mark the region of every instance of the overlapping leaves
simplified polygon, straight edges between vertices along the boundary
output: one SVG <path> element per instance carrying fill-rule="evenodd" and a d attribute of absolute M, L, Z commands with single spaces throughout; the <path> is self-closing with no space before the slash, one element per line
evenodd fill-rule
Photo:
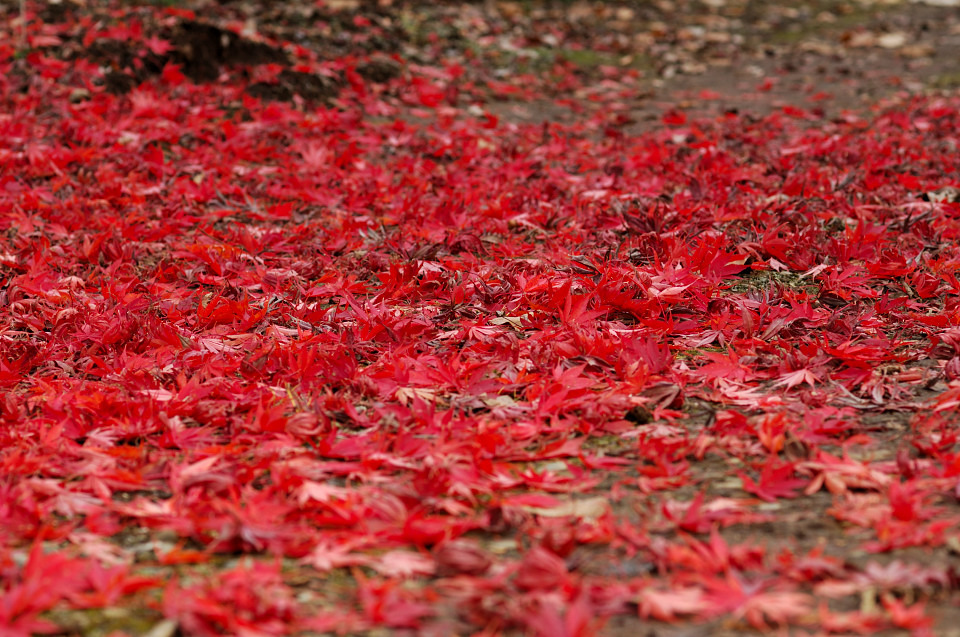
<path fill-rule="evenodd" d="M 0 44 L 0 187 L 2 229 L 0 558 L 3 592 L 0 619 L 8 634 L 52 631 L 51 610 L 140 604 L 192 634 L 280 634 L 389 627 L 592 634 L 609 616 L 627 614 L 660 621 L 726 621 L 761 629 L 792 624 L 838 632 L 930 628 L 922 601 L 956 599 L 957 573 L 942 559 L 919 565 L 884 558 L 916 546 L 938 557 L 958 550 L 957 362 L 960 358 L 959 206 L 917 196 L 956 182 L 957 99 L 902 100 L 863 118 L 819 121 L 797 108 L 759 120 L 670 121 L 646 133 L 619 130 L 615 112 L 597 108 L 581 125 L 515 125 L 445 100 L 458 85 L 461 71 L 410 68 L 385 82 L 373 82 L 288 44 L 301 72 L 344 76 L 336 103 L 268 102 L 246 91 L 265 74 L 225 69 L 218 83 L 192 84 L 172 61 L 125 96 L 107 92 L 104 67 L 58 56 L 57 45 L 80 37 L 89 24 L 69 21 L 55 28 L 33 23 L 28 56 Z M 149 50 L 167 52 L 158 34 L 137 32 Z"/>

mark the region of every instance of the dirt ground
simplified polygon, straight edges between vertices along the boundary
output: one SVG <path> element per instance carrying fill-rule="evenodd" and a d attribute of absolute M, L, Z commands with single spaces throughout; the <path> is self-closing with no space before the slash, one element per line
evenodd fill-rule
<path fill-rule="evenodd" d="M 880 101 L 896 94 L 955 90 L 960 84 L 955 62 L 960 54 L 960 8 L 942 3 L 902 2 L 806 2 L 802 3 L 724 2 L 704 4 L 662 2 L 635 12 L 630 22 L 614 20 L 594 19 L 621 38 L 633 36 L 634 45 L 616 59 L 579 51 L 563 53 L 584 67 L 599 67 L 604 61 L 638 69 L 644 94 L 628 106 L 631 118 L 637 122 L 630 130 L 644 129 L 644 122 L 658 122 L 663 112 L 674 108 L 685 112 L 692 118 L 732 111 L 762 115 L 787 106 L 808 110 L 829 120 L 846 112 L 876 107 Z M 535 120 L 562 115 L 554 111 L 504 104 L 497 111 L 524 120 Z M 552 10 L 558 15 L 581 16 L 580 4 Z"/>
<path fill-rule="evenodd" d="M 783 3 L 748 0 L 667 0 L 628 3 L 510 0 L 479 3 L 336 0 L 321 2 L 186 1 L 159 0 L 153 5 L 194 8 L 199 19 L 168 33 L 175 48 L 171 53 L 147 55 L 136 72 L 129 69 L 136 52 L 115 45 L 65 46 L 65 57 L 82 56 L 117 69 L 110 77 L 114 91 L 127 92 L 137 80 L 159 72 L 166 60 L 180 63 L 190 79 L 214 82 L 219 65 L 284 63 L 283 54 L 258 38 L 297 42 L 328 58 L 359 53 L 373 56 L 359 71 L 364 77 L 382 82 L 400 73 L 402 64 L 463 64 L 466 79 L 547 74 L 559 62 L 582 81 L 574 88 L 556 87 L 551 94 L 516 100 L 507 95 L 466 92 L 451 103 L 483 108 L 512 122 L 584 120 L 595 92 L 609 89 L 610 79 L 626 88 L 617 114 L 626 134 L 643 130 L 667 111 L 681 111 L 691 118 L 734 112 L 762 115 L 776 109 L 797 108 L 828 119 L 859 109 L 875 108 L 883 99 L 897 94 L 953 90 L 960 87 L 960 4 L 954 0 L 829 0 Z M 336 81 L 288 70 L 279 85 L 261 86 L 259 97 L 323 101 L 337 95 Z M 39 15 L 52 23 L 73 11 L 91 11 L 98 3 L 85 0 L 63 0 L 45 4 Z M 378 28 L 356 51 L 355 15 L 362 15 Z M 218 27 L 240 21 L 258 40 L 246 40 Z"/>

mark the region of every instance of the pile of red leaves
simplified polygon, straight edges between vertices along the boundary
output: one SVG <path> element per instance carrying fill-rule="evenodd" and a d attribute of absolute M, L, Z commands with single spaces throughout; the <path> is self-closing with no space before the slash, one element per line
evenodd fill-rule
<path fill-rule="evenodd" d="M 957 603 L 960 578 L 950 559 L 960 551 L 960 456 L 956 411 L 960 401 L 960 205 L 926 194 L 958 182 L 960 99 L 913 99 L 829 122 L 792 107 L 759 120 L 731 115 L 694 123 L 674 111 L 652 132 L 629 135 L 619 114 L 633 81 L 603 84 L 584 98 L 602 105 L 578 125 L 500 123 L 462 95 L 531 94 L 572 74 L 464 86 L 462 67 L 419 67 L 396 58 L 383 78 L 357 72 L 369 59 L 322 59 L 298 44 L 271 43 L 291 64 L 224 65 L 211 82 L 193 83 L 165 37 L 194 18 L 181 10 L 142 9 L 51 24 L 30 20 L 27 51 L 17 48 L 17 15 L 6 16 L 0 58 L 0 634 L 55 633 L 70 609 L 131 608 L 154 621 L 170 619 L 187 635 L 271 635 L 393 627 L 445 634 L 474 630 L 589 636 L 612 620 L 716 621 L 732 629 L 785 627 L 864 635 L 887 628 L 931 631 L 937 610 Z M 119 41 L 138 55 L 111 69 L 76 52 Z M 264 87 L 285 84 L 293 99 L 272 101 Z"/>

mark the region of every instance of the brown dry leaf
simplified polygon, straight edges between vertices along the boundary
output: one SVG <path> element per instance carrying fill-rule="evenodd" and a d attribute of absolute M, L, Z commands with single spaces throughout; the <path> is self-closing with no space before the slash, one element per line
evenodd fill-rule
<path fill-rule="evenodd" d="M 408 406 L 416 397 L 427 402 L 433 402 L 436 400 L 438 391 L 433 388 L 401 387 L 396 390 L 396 399 L 405 406 Z"/>
<path fill-rule="evenodd" d="M 888 33 L 884 33 L 876 38 L 876 45 L 882 48 L 889 49 L 897 49 L 906 45 L 908 41 L 908 37 L 906 33 L 902 32 L 892 32 Z"/>
<path fill-rule="evenodd" d="M 938 203 L 942 202 L 953 203 L 960 202 L 960 188 L 948 186 L 936 190 L 921 194 L 920 198 L 924 200 Z"/>
<path fill-rule="evenodd" d="M 544 517 L 556 518 L 565 517 L 576 517 L 586 519 L 598 519 L 609 511 L 609 501 L 603 497 L 593 497 L 584 499 L 566 501 L 557 506 L 548 508 L 530 507 L 519 507 L 524 511 Z"/>
<path fill-rule="evenodd" d="M 950 536 L 945 542 L 945 544 L 950 551 L 956 555 L 960 555 L 960 536 Z"/>
<path fill-rule="evenodd" d="M 528 318 L 528 314 L 524 314 L 517 316 L 500 316 L 490 319 L 489 323 L 492 325 L 508 325 L 517 330 L 522 330 L 523 327 L 522 323 L 524 319 Z"/>
<path fill-rule="evenodd" d="M 509 408 L 517 406 L 517 403 L 511 396 L 504 394 L 488 397 L 484 397 L 483 400 L 484 404 L 489 408 Z"/>
<path fill-rule="evenodd" d="M 496 8 L 505 19 L 511 21 L 516 21 L 523 17 L 524 13 L 524 8 L 520 3 L 507 1 L 496 2 Z"/>
<path fill-rule="evenodd" d="M 360 8 L 361 4 L 358 0 L 326 0 L 324 4 L 325 7 L 334 12 L 348 12 L 355 11 Z"/>
<path fill-rule="evenodd" d="M 152 627 L 148 632 L 144 633 L 144 637 L 173 637 L 177 632 L 179 627 L 178 622 L 168 619 L 164 619 Z"/>
<path fill-rule="evenodd" d="M 792 462 L 807 460 L 811 458 L 812 453 L 809 445 L 799 438 L 791 431 L 786 431 L 783 453 L 784 457 L 788 460 Z"/>
<path fill-rule="evenodd" d="M 876 46 L 877 42 L 877 37 L 874 33 L 866 31 L 859 31 L 845 35 L 843 39 L 846 45 L 850 48 L 866 48 Z"/>
<path fill-rule="evenodd" d="M 910 44 L 902 47 L 899 51 L 899 56 L 910 59 L 916 59 L 928 57 L 932 57 L 935 53 L 935 49 L 932 45 L 926 44 Z"/>

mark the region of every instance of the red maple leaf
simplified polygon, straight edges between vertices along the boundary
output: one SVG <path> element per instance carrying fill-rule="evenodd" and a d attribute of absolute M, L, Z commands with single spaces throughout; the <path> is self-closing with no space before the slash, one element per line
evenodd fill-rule
<path fill-rule="evenodd" d="M 773 502 L 780 498 L 793 498 L 799 495 L 798 490 L 807 485 L 809 481 L 796 477 L 796 470 L 794 464 L 780 463 L 773 459 L 764 464 L 758 479 L 755 483 L 748 475 L 741 471 L 738 475 L 742 481 L 744 490 L 755 495 L 768 502 Z"/>

